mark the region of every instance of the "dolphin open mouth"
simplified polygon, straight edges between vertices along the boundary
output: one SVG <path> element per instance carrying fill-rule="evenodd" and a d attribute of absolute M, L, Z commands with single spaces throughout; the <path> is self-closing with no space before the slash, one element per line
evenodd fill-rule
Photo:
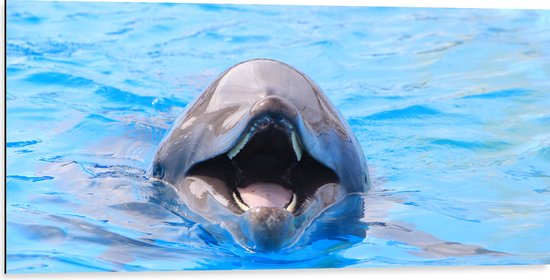
<path fill-rule="evenodd" d="M 255 251 L 273 251 L 296 244 L 303 234 L 325 210 L 342 201 L 350 194 L 366 192 L 370 186 L 366 162 L 362 148 L 348 125 L 318 86 L 303 73 L 284 63 L 267 59 L 255 59 L 237 64 L 220 75 L 185 112 L 174 124 L 157 149 L 150 171 L 151 176 L 174 188 L 177 193 L 173 200 L 184 207 L 186 217 L 198 222 L 208 231 L 217 237 L 224 238 L 224 234 L 219 234 L 220 227 L 228 230 L 233 238 L 243 246 Z M 351 203 L 347 201 L 344 208 L 360 215 L 364 212 L 362 199 Z M 333 230 L 349 233 L 346 225 Z M 324 226 L 310 228 L 315 231 L 327 231 Z"/>
<path fill-rule="evenodd" d="M 300 215 L 317 190 L 322 186 L 329 183 L 338 183 L 338 178 L 335 172 L 313 158 L 304 147 L 295 126 L 289 119 L 279 115 L 264 115 L 253 120 L 237 142 L 226 152 L 211 159 L 198 163 L 189 170 L 188 175 L 209 178 L 218 182 L 223 182 L 222 187 L 218 186 L 218 192 L 229 205 L 231 210 L 236 213 L 243 213 L 255 207 L 269 207 L 285 209 L 296 216 Z"/>

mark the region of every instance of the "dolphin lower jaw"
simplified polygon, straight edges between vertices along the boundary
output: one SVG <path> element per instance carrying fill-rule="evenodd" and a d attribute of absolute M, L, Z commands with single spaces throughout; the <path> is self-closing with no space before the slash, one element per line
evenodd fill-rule
<path fill-rule="evenodd" d="M 201 176 L 189 176 L 182 185 L 174 186 L 186 206 L 211 223 L 220 224 L 230 232 L 237 242 L 246 248 L 255 251 L 276 251 L 293 245 L 316 218 L 328 208 L 335 205 L 346 197 L 346 193 L 342 186 L 336 183 L 329 183 L 322 186 L 308 199 L 302 203 L 302 212 L 298 215 L 294 215 L 286 209 L 275 207 L 255 207 L 239 214 L 235 213 L 238 208 L 233 201 L 226 199 L 227 189 L 224 182 L 213 178 Z"/>
<path fill-rule="evenodd" d="M 245 212 L 240 218 L 239 228 L 243 238 L 240 243 L 244 243 L 246 247 L 250 248 L 256 251 L 272 251 L 284 247 L 294 240 L 296 230 L 294 222 L 294 216 L 286 209 L 270 207 L 255 207 Z"/>
<path fill-rule="evenodd" d="M 319 188 L 315 195 L 304 203 L 302 212 L 299 216 L 295 216 L 285 209 L 270 207 L 256 207 L 249 210 L 239 216 L 239 223 L 231 224 L 228 228 L 242 245 L 254 251 L 274 251 L 289 247 L 296 243 L 302 235 L 309 227 L 314 220 L 328 208 L 343 200 L 346 196 L 345 191 L 340 184 L 330 183 Z"/>

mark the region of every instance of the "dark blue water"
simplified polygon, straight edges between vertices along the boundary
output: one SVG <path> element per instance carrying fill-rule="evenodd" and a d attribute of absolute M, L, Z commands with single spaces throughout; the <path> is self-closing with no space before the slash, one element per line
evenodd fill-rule
<path fill-rule="evenodd" d="M 7 265 L 8 273 L 83 271 L 135 271 L 150 270 L 457 265 L 533 264 L 550 263 L 550 25 L 550 11 L 272 6 L 228 6 L 173 4 L 25 2 L 9 0 L 7 6 Z M 368 237 L 362 242 L 343 244 L 337 240 L 320 238 L 312 244 L 274 254 L 252 253 L 241 248 L 221 229 L 216 237 L 186 216 L 185 208 L 172 198 L 170 191 L 154 184 L 145 176 L 156 147 L 181 110 L 226 68 L 241 61 L 259 57 L 275 58 L 295 66 L 316 81 L 351 124 L 368 157 L 374 188 L 367 196 L 364 222 Z"/>

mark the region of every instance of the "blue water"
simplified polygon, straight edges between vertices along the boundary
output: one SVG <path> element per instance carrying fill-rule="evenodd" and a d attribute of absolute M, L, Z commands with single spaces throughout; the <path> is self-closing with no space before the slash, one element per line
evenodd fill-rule
<path fill-rule="evenodd" d="M 229 6 L 175 4 L 26 2 L 9 0 L 7 6 L 7 269 L 9 273 L 84 271 L 115 271 L 329 267 L 535 264 L 550 263 L 550 46 L 550 11 L 276 6 Z M 217 238 L 186 216 L 184 207 L 170 199 L 170 190 L 161 190 L 145 176 L 157 144 L 183 108 L 209 85 L 219 73 L 239 61 L 260 57 L 278 59 L 296 67 L 315 80 L 350 123 L 364 149 L 374 184 L 372 191 L 363 197 L 366 203 L 364 226 L 368 236 L 362 242 L 347 244 L 328 239 L 280 253 L 264 254 L 245 251 L 229 237 Z"/>

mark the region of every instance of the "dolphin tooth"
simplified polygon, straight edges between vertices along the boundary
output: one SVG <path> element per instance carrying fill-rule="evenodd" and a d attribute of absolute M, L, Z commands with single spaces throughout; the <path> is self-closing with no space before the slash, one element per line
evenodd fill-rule
<path fill-rule="evenodd" d="M 291 138 L 293 149 L 295 153 L 298 162 L 299 160 L 300 162 L 302 155 L 302 149 L 296 134 L 294 131 L 291 134 Z"/>
<path fill-rule="evenodd" d="M 229 151 L 227 154 L 227 155 L 230 160 L 234 158 L 244 147 L 250 138 L 250 134 L 246 134 L 246 136 L 236 145 L 231 149 Z"/>
<path fill-rule="evenodd" d="M 295 193 L 293 193 L 292 198 L 290 202 L 286 208 L 290 213 L 294 212 L 297 202 L 297 198 Z"/>
<path fill-rule="evenodd" d="M 237 196 L 235 192 L 233 192 L 233 196 L 234 200 L 241 209 L 246 212 L 247 211 L 251 208 L 250 207 L 240 200 Z"/>

